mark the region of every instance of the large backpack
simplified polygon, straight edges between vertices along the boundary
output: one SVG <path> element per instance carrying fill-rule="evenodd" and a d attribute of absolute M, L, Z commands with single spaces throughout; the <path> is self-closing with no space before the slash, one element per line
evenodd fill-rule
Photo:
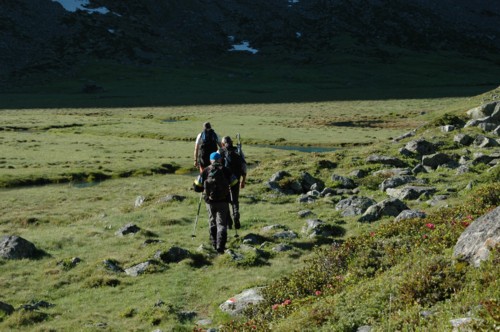
<path fill-rule="evenodd" d="M 224 156 L 225 167 L 229 168 L 235 177 L 239 179 L 241 175 L 242 169 L 242 165 L 244 161 L 242 155 L 238 154 L 237 149 L 233 148 L 228 148 L 230 149 L 225 148 L 223 152 Z"/>
<path fill-rule="evenodd" d="M 229 193 L 229 182 L 226 177 L 223 170 L 222 166 L 214 166 L 212 165 L 208 167 L 207 173 L 207 177 L 204 182 L 205 193 L 210 201 L 226 201 Z"/>
<path fill-rule="evenodd" d="M 201 134 L 201 144 L 199 152 L 199 156 L 200 162 L 202 166 L 206 166 L 210 165 L 210 154 L 217 151 L 218 147 L 217 142 L 217 137 L 215 133 L 212 129 L 204 130 Z"/>

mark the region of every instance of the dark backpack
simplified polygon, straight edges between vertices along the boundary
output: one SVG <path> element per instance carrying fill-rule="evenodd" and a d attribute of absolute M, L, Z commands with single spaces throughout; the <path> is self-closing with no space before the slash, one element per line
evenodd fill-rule
<path fill-rule="evenodd" d="M 229 168 L 235 177 L 239 179 L 241 175 L 242 167 L 243 161 L 244 163 L 243 157 L 239 154 L 235 148 L 230 148 L 228 149 L 224 149 L 223 153 L 224 157 L 225 167 Z"/>
<path fill-rule="evenodd" d="M 210 201 L 226 201 L 229 193 L 229 182 L 224 173 L 222 166 L 209 166 L 207 173 L 207 177 L 204 181 L 204 186 L 206 195 Z"/>
<path fill-rule="evenodd" d="M 211 129 L 205 130 L 201 133 L 201 144 L 199 152 L 199 158 L 202 166 L 210 165 L 210 154 L 217 151 L 218 147 L 217 142 L 217 138 L 215 132 Z"/>

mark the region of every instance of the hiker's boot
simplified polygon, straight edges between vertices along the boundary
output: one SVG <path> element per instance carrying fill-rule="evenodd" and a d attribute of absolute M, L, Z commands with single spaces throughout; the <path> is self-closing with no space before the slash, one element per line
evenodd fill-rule
<path fill-rule="evenodd" d="M 239 216 L 236 217 L 235 215 L 234 220 L 235 229 L 240 229 L 241 225 L 240 223 Z"/>

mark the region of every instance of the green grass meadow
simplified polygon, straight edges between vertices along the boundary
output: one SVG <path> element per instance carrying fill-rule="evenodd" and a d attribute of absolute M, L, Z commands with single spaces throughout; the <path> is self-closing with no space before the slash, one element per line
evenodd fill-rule
<path fill-rule="evenodd" d="M 339 241 L 376 231 L 385 222 L 361 223 L 342 217 L 334 209 L 337 198 L 326 198 L 307 205 L 297 203 L 295 196 L 276 196 L 266 189 L 265 182 L 277 171 L 286 170 L 295 175 L 304 170 L 327 180 L 333 172 L 346 176 L 353 169 L 366 167 L 363 160 L 371 153 L 396 153 L 390 140 L 416 128 L 426 130 L 425 125 L 448 114 L 460 115 L 499 94 L 498 90 L 490 90 L 499 76 L 485 70 L 489 62 L 461 58 L 444 67 L 430 54 L 416 67 L 409 65 L 414 59 L 409 56 L 400 58 L 388 74 L 387 64 L 363 63 L 351 66 L 348 74 L 342 62 L 314 72 L 284 66 L 260 68 L 251 58 L 229 59 L 227 65 L 191 69 L 149 70 L 133 72 L 109 65 L 105 73 L 90 64 L 77 79 L 0 93 L 0 235 L 19 235 L 46 252 L 47 256 L 37 260 L 0 260 L 0 300 L 17 308 L 33 301 L 47 301 L 55 306 L 34 312 L 20 310 L 9 316 L 0 316 L 0 331 L 192 331 L 198 319 L 211 318 L 214 326 L 231 323 L 232 318 L 220 312 L 218 306 L 232 296 L 251 287 L 268 285 L 306 266 L 322 244 L 303 236 L 291 241 L 293 250 L 282 253 L 268 252 L 267 260 L 238 265 L 230 262 L 223 256 L 207 257 L 199 254 L 179 263 L 157 264 L 144 275 L 133 277 L 107 270 L 102 261 L 111 260 L 126 268 L 151 259 L 156 251 L 179 246 L 196 254 L 200 245 L 209 246 L 206 210 L 202 207 L 194 238 L 193 231 L 199 195 L 191 190 L 196 171 L 193 166 L 194 139 L 205 121 L 209 121 L 220 136 L 240 134 L 249 167 L 247 187 L 241 191 L 242 228 L 237 239 L 234 230 L 229 231 L 228 247 L 236 248 L 248 233 L 258 234 L 274 244 L 272 237 L 261 230 L 265 226 L 281 224 L 300 234 L 304 223 L 297 213 L 305 209 L 314 210 L 316 217 L 339 227 L 343 231 L 334 239 Z M 312 326 L 324 318 L 320 304 L 313 309 L 319 319 L 299 310 L 275 325 L 277 331 L 298 331 L 297 326 Z M 96 81 L 107 89 L 104 93 L 87 95 L 78 92 L 84 79 Z M 142 228 L 138 234 L 120 237 L 114 233 L 129 222 Z M 428 176 L 430 181 L 443 182 L 454 178 L 450 170 Z M 380 279 L 352 293 L 360 297 L 381 284 Z M 338 170 L 325 170 L 317 166 L 324 159 L 338 163 Z M 186 196 L 184 201 L 165 202 L 161 199 L 171 194 Z M 300 152 L 297 147 L 327 149 L 322 152 Z M 454 183 L 458 188 L 474 178 L 472 174 Z M 76 256 L 82 261 L 72 268 L 65 264 Z M 187 319 L 178 313 L 196 311 L 196 317 Z M 383 196 L 378 190 L 372 188 L 371 194 L 376 200 Z M 146 198 L 138 208 L 134 204 L 138 195 Z M 450 201 L 457 204 L 464 198 L 456 194 Z M 392 272 L 394 278 L 404 271 L 404 266 Z M 389 321 L 384 321 L 384 331 L 392 331 Z M 429 128 L 427 134 L 437 136 L 442 134 Z M 334 300 L 344 302 L 353 307 L 352 299 Z M 415 79 L 414 84 L 402 84 L 399 92 L 396 86 Z M 372 86 L 378 81 L 385 83 L 378 89 Z M 234 70 L 237 61 L 246 65 Z M 405 258 L 404 264 L 411 265 L 412 258 Z M 367 76 L 365 68 L 371 66 L 371 74 Z M 309 307 L 311 299 L 305 299 L 303 304 Z M 419 70 L 428 68 L 428 77 Z M 159 240 L 146 245 L 145 240 Z"/>

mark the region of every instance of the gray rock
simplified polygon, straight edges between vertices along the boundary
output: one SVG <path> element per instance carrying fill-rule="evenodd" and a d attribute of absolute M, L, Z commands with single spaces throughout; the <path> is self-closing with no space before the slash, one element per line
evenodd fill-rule
<path fill-rule="evenodd" d="M 471 136 L 466 134 L 461 133 L 454 136 L 454 142 L 455 142 L 461 145 L 466 146 L 471 145 L 474 140 Z"/>
<path fill-rule="evenodd" d="M 490 147 L 494 147 L 498 146 L 498 144 L 495 139 L 493 139 L 483 135 L 478 135 L 474 140 L 473 145 L 480 148 Z"/>
<path fill-rule="evenodd" d="M 429 196 L 436 192 L 436 188 L 432 187 L 409 186 L 402 188 L 389 188 L 385 191 L 390 197 L 397 198 L 401 200 L 415 200 L 424 195 Z"/>
<path fill-rule="evenodd" d="M 486 132 L 490 132 L 494 130 L 498 125 L 498 123 L 494 122 L 481 122 L 483 123 L 479 123 L 477 127 Z"/>
<path fill-rule="evenodd" d="M 180 247 L 174 246 L 173 246 L 167 251 L 157 251 L 154 256 L 154 259 L 160 260 L 165 263 L 177 263 L 183 260 L 187 259 L 191 257 L 191 253 L 186 249 Z"/>
<path fill-rule="evenodd" d="M 327 188 L 329 187 L 326 188 L 322 191 L 320 195 L 323 197 L 325 197 L 335 195 L 337 194 L 335 189 L 331 188 Z"/>
<path fill-rule="evenodd" d="M 394 142 L 398 142 L 406 138 L 411 137 L 415 135 L 415 131 L 413 131 L 415 130 L 411 131 L 401 135 L 402 136 L 397 137 L 393 139 Z"/>
<path fill-rule="evenodd" d="M 372 327 L 368 325 L 363 325 L 365 326 L 361 326 L 357 328 L 356 332 L 370 332 L 372 331 Z"/>
<path fill-rule="evenodd" d="M 500 126 L 498 126 L 490 133 L 497 136 L 500 136 Z"/>
<path fill-rule="evenodd" d="M 425 212 L 418 211 L 414 210 L 403 210 L 394 220 L 395 222 L 399 222 L 403 220 L 419 218 L 424 218 L 427 216 Z"/>
<path fill-rule="evenodd" d="M 347 189 L 352 189 L 356 188 L 356 185 L 354 181 L 353 180 L 346 177 L 334 174 L 331 176 L 331 180 L 336 182 L 340 184 L 340 188 Z"/>
<path fill-rule="evenodd" d="M 439 166 L 448 164 L 454 161 L 450 155 L 443 153 L 435 153 L 437 154 L 427 155 L 422 157 L 422 165 L 425 166 L 432 168 L 430 169 L 435 169 Z"/>
<path fill-rule="evenodd" d="M 136 225 L 132 223 L 129 223 L 122 227 L 116 232 L 115 231 L 115 235 L 122 236 L 124 236 L 128 234 L 134 234 L 140 231 L 141 229 Z"/>
<path fill-rule="evenodd" d="M 140 263 L 124 270 L 124 271 L 127 275 L 135 277 L 140 275 L 146 272 L 151 265 L 153 265 L 153 262 L 151 261 L 145 261 L 147 262 Z"/>
<path fill-rule="evenodd" d="M 362 214 L 371 206 L 377 203 L 372 199 L 365 197 L 352 196 L 346 199 L 339 201 L 335 207 L 336 211 L 341 211 L 342 216 L 346 217 L 349 216 L 353 216 Z"/>
<path fill-rule="evenodd" d="M 400 176 L 395 176 L 385 180 L 379 185 L 380 190 L 385 192 L 386 190 L 390 188 L 394 188 L 402 185 L 417 181 L 417 177 L 410 175 L 402 175 Z"/>
<path fill-rule="evenodd" d="M 473 221 L 460 236 L 454 248 L 453 257 L 466 260 L 467 261 L 474 266 L 478 267 L 482 261 L 488 258 L 491 250 L 500 242 L 500 206 Z"/>
<path fill-rule="evenodd" d="M 267 232 L 282 229 L 286 230 L 287 228 L 286 226 L 279 224 L 272 224 L 274 225 L 264 226 L 262 229 L 262 231 Z"/>
<path fill-rule="evenodd" d="M 365 160 L 369 163 L 374 164 L 381 164 L 388 165 L 396 167 L 405 167 L 406 163 L 399 159 L 395 157 L 390 156 L 372 155 Z"/>
<path fill-rule="evenodd" d="M 434 195 L 430 200 L 426 201 L 426 205 L 427 204 L 430 206 L 447 206 L 447 203 L 442 203 L 448 199 L 448 195 Z"/>
<path fill-rule="evenodd" d="M 413 153 L 420 155 L 424 155 L 433 154 L 436 150 L 436 146 L 432 143 L 431 143 L 424 139 L 417 139 L 419 140 L 414 140 L 407 143 L 405 147 L 405 148 Z"/>
<path fill-rule="evenodd" d="M 36 248 L 34 244 L 21 237 L 13 235 L 5 235 L 0 240 L 0 257 L 7 259 L 34 259 L 39 257 L 44 254 L 42 251 Z"/>
<path fill-rule="evenodd" d="M 107 259 L 103 261 L 103 264 L 105 268 L 113 272 L 118 273 L 124 272 L 124 270 L 119 266 L 118 262 L 117 262 L 113 260 Z"/>
<path fill-rule="evenodd" d="M 298 197 L 297 200 L 298 203 L 314 203 L 317 199 L 318 197 L 314 195 L 309 194 L 307 193 L 308 194 L 303 194 Z"/>
<path fill-rule="evenodd" d="M 143 205 L 143 204 L 146 199 L 144 196 L 137 196 L 135 200 L 134 206 L 137 208 Z"/>
<path fill-rule="evenodd" d="M 368 174 L 368 172 L 364 170 L 355 170 L 350 173 L 349 172 L 349 176 L 356 178 L 363 178 L 367 176 Z"/>
<path fill-rule="evenodd" d="M 425 167 L 421 164 L 417 164 L 412 170 L 412 173 L 416 175 L 416 174 L 423 173 L 427 173 L 427 171 Z"/>
<path fill-rule="evenodd" d="M 499 102 L 497 101 L 493 102 L 490 102 L 469 110 L 466 114 L 472 119 L 480 119 L 489 116 L 491 116 L 494 112 Z"/>
<path fill-rule="evenodd" d="M 411 175 L 413 171 L 409 168 L 392 168 L 390 169 L 385 169 L 374 172 L 373 173 L 374 176 L 378 176 L 389 177 L 407 175 Z"/>
<path fill-rule="evenodd" d="M 312 215 L 314 213 L 310 210 L 302 210 L 298 212 L 298 216 L 302 218 Z"/>
<path fill-rule="evenodd" d="M 445 125 L 440 127 L 441 131 L 446 133 L 449 132 L 454 131 L 456 129 L 455 126 L 451 125 Z"/>
<path fill-rule="evenodd" d="M 297 238 L 297 234 L 294 232 L 290 230 L 286 231 L 280 232 L 274 234 L 273 237 L 273 238 L 278 239 L 285 239 L 289 240 Z"/>
<path fill-rule="evenodd" d="M 258 304 L 264 300 L 263 296 L 261 294 L 262 287 L 258 287 L 243 291 L 243 292 L 234 296 L 227 300 L 219 306 L 220 310 L 232 316 L 240 316 L 249 306 Z"/>
<path fill-rule="evenodd" d="M 279 243 L 281 244 L 279 244 L 272 248 L 273 251 L 278 252 L 283 252 L 288 251 L 293 249 L 293 247 L 287 244 Z"/>
<path fill-rule="evenodd" d="M 383 201 L 377 204 L 370 206 L 365 212 L 358 220 L 360 222 L 370 222 L 375 221 L 385 216 L 391 216 L 395 217 L 399 215 L 402 211 L 410 209 L 403 202 L 398 199 L 394 198 L 390 198 Z"/>
<path fill-rule="evenodd" d="M 7 303 L 0 301 L 0 312 L 2 312 L 6 314 L 7 315 L 11 315 L 14 311 L 14 307 L 11 305 Z"/>
<path fill-rule="evenodd" d="M 469 324 L 472 322 L 472 318 L 470 317 L 466 317 L 462 318 L 454 319 L 450 320 L 450 323 L 454 329 L 454 331 L 459 328 L 464 328 L 464 326 Z"/>
<path fill-rule="evenodd" d="M 314 185 L 315 187 L 314 189 L 320 191 L 324 189 L 325 185 L 323 181 L 314 177 L 310 174 L 307 172 L 301 172 L 299 178 L 298 182 L 299 181 L 302 187 L 303 192 L 306 192 L 313 189 L 312 186 Z"/>
<path fill-rule="evenodd" d="M 170 194 L 163 197 L 158 200 L 158 203 L 164 203 L 168 202 L 175 201 L 181 202 L 185 200 L 186 198 L 185 196 L 173 194 Z"/>

